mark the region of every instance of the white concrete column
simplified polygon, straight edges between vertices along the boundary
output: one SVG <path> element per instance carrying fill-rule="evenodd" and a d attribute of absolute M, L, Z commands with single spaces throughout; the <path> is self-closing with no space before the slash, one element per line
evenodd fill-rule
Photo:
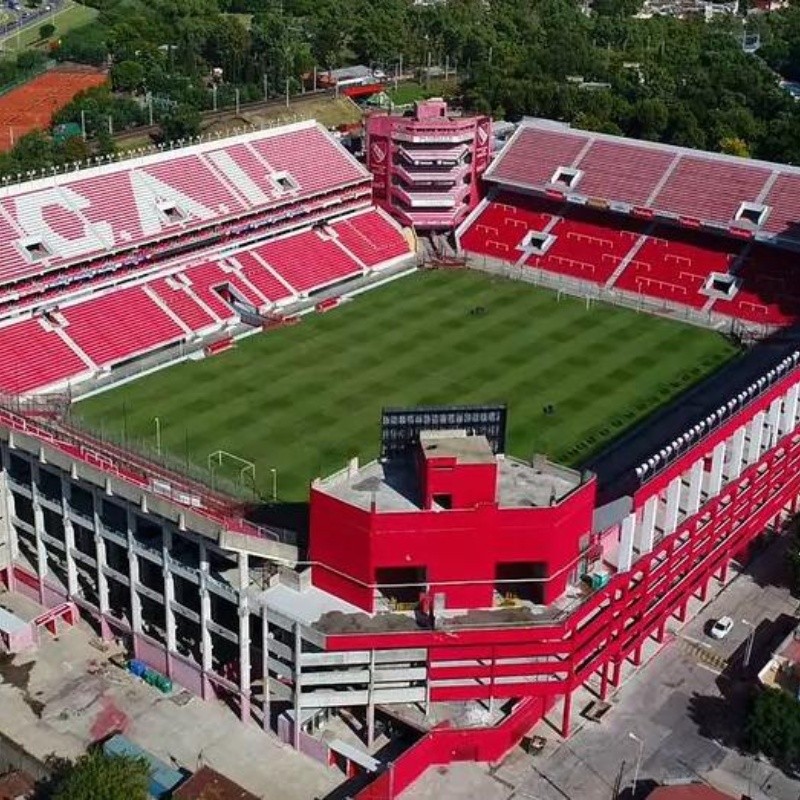
<path fill-rule="evenodd" d="M 8 473 L 10 466 L 10 454 L 7 446 L 0 441 L 0 502 L 0 568 L 11 564 L 18 559 L 18 545 L 15 527 L 11 521 L 15 511 L 13 496 L 8 486 Z M 3 552 L 3 545 L 5 545 L 5 552 Z"/>
<path fill-rule="evenodd" d="M 634 512 L 630 512 L 623 520 L 621 524 L 620 540 L 617 558 L 617 568 L 619 572 L 626 572 L 631 569 L 632 563 L 634 533 L 636 521 L 636 516 Z"/>
<path fill-rule="evenodd" d="M 75 543 L 74 528 L 71 520 L 65 517 L 63 522 L 64 526 L 65 555 L 66 559 L 67 590 L 68 594 L 71 598 L 77 595 L 79 590 L 78 584 L 77 565 L 74 557 Z"/>
<path fill-rule="evenodd" d="M 48 572 L 46 548 L 42 538 L 42 533 L 44 530 L 44 520 L 43 511 L 39 499 L 38 481 L 39 473 L 39 464 L 32 460 L 31 465 L 31 474 L 32 478 L 31 485 L 35 541 L 37 557 L 36 569 L 40 584 L 40 593 L 43 603 L 43 581 Z"/>
<path fill-rule="evenodd" d="M 641 526 L 639 530 L 638 546 L 641 553 L 647 553 L 651 551 L 653 547 L 655 528 L 655 521 L 657 508 L 660 501 L 658 495 L 653 495 L 645 503 L 643 510 Z"/>
<path fill-rule="evenodd" d="M 211 610 L 210 597 L 207 585 L 207 578 L 209 571 L 209 564 L 205 544 L 201 542 L 199 546 L 200 609 L 201 645 L 202 668 L 205 673 L 212 671 L 212 640 L 208 624 L 211 619 Z"/>
<path fill-rule="evenodd" d="M 243 710 L 242 715 L 244 719 L 249 718 L 249 711 L 251 687 L 251 672 L 250 651 L 251 647 L 250 630 L 250 607 L 247 589 L 249 582 L 249 561 L 247 553 L 240 553 L 238 562 L 239 572 L 239 590 L 238 594 L 239 602 L 238 612 L 239 616 L 239 636 L 240 690 L 242 697 Z M 247 707 L 245 712 L 243 706 Z"/>
<path fill-rule="evenodd" d="M 269 629 L 268 606 L 264 600 L 261 610 L 262 634 L 262 665 L 263 687 L 263 704 L 262 708 L 263 714 L 262 727 L 266 730 L 270 730 L 271 716 L 270 691 L 269 668 Z"/>
<path fill-rule="evenodd" d="M 3 517 L 0 521 L 0 543 L 6 542 L 8 550 L 6 559 L 9 565 L 19 559 L 17 532 L 12 520 L 16 513 L 14 498 L 8 486 L 7 471 L 8 467 L 6 462 L 8 457 L 4 447 L 4 469 L 0 473 L 0 513 Z M 0 557 L 0 567 L 4 566 Z"/>
<path fill-rule="evenodd" d="M 296 750 L 300 750 L 300 733 L 302 717 L 302 645 L 302 639 L 300 623 L 294 623 L 294 712 L 295 716 L 293 730 L 293 744 Z"/>
<path fill-rule="evenodd" d="M 752 419 L 749 425 L 749 434 L 750 440 L 747 452 L 747 461 L 749 465 L 757 462 L 760 456 L 763 438 L 766 415 L 764 411 L 759 411 Z"/>
<path fill-rule="evenodd" d="M 134 536 L 135 516 L 130 507 L 127 511 L 127 534 L 128 550 L 130 603 L 131 607 L 131 628 L 134 633 L 142 633 L 142 622 L 141 599 L 137 588 L 140 580 L 140 576 L 138 558 L 134 549 L 135 540 Z"/>
<path fill-rule="evenodd" d="M 728 476 L 729 480 L 734 480 L 740 476 L 745 465 L 744 456 L 744 451 L 746 432 L 745 426 L 740 426 L 735 432 L 732 438 L 731 450 L 728 467 Z"/>
<path fill-rule="evenodd" d="M 711 469 L 709 483 L 709 496 L 713 497 L 719 494 L 722 486 L 723 470 L 727 448 L 727 441 L 725 440 L 716 445 L 713 451 Z"/>
<path fill-rule="evenodd" d="M 64 535 L 68 596 L 73 597 L 78 594 L 77 566 L 73 555 L 75 548 L 74 528 L 69 515 L 69 501 L 71 497 L 71 484 L 62 473 L 61 480 L 62 510 L 62 518 L 64 529 Z"/>
<path fill-rule="evenodd" d="M 98 490 L 92 491 L 93 504 L 94 536 L 96 555 L 98 598 L 98 607 L 101 614 L 109 615 L 109 598 L 108 581 L 103 569 L 107 564 L 106 543 L 101 534 L 100 511 L 102 500 L 98 496 Z"/>
<path fill-rule="evenodd" d="M 366 742 L 368 749 L 371 749 L 374 743 L 375 723 L 375 701 L 374 697 L 375 691 L 374 685 L 375 681 L 375 651 L 373 648 L 370 652 L 369 670 L 368 699 L 366 713 L 367 741 Z"/>
<path fill-rule="evenodd" d="M 162 554 L 164 586 L 163 591 L 165 611 L 165 635 L 167 650 L 171 653 L 177 652 L 176 639 L 176 624 L 173 604 L 175 595 L 174 586 L 174 577 L 170 567 L 170 551 L 172 543 L 172 532 L 167 528 L 162 528 Z"/>
<path fill-rule="evenodd" d="M 785 395 L 783 415 L 781 422 L 781 435 L 785 435 L 793 431 L 796 425 L 796 420 L 798 405 L 798 399 L 800 396 L 800 384 L 794 384 Z"/>
<path fill-rule="evenodd" d="M 668 484 L 667 493 L 664 535 L 669 535 L 675 531 L 677 527 L 682 483 L 682 475 L 678 475 Z"/>
<path fill-rule="evenodd" d="M 782 410 L 782 398 L 778 397 L 771 404 L 769 408 L 768 421 L 768 430 L 767 449 L 770 449 L 776 445 L 779 437 L 779 427 Z"/>
<path fill-rule="evenodd" d="M 687 515 L 691 516 L 698 511 L 702 502 L 702 482 L 704 471 L 703 459 L 698 459 L 692 466 L 690 471 L 689 494 L 687 511 Z"/>

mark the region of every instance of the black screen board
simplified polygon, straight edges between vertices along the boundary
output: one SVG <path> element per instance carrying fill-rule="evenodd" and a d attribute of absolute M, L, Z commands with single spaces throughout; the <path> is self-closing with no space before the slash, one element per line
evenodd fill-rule
<path fill-rule="evenodd" d="M 466 430 L 469 435 L 485 435 L 494 453 L 504 453 L 506 444 L 507 407 L 503 405 L 482 405 L 478 406 L 443 406 L 383 409 L 381 423 L 381 457 L 390 459 L 407 456 L 418 444 L 420 431 L 439 430 Z"/>

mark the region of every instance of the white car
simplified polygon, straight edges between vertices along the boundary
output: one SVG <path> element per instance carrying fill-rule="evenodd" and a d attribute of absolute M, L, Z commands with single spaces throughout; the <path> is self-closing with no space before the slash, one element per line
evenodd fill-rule
<path fill-rule="evenodd" d="M 710 636 L 715 639 L 720 640 L 725 638 L 731 631 L 734 625 L 734 622 L 732 618 L 728 616 L 723 616 L 715 621 L 710 631 Z"/>

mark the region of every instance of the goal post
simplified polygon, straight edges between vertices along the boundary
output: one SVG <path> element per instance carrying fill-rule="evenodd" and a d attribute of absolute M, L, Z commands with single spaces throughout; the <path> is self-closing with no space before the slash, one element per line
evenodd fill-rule
<path fill-rule="evenodd" d="M 250 486 L 255 497 L 257 493 L 256 476 L 256 467 L 255 463 L 246 459 L 224 450 L 216 450 L 208 455 L 208 469 L 211 476 L 212 488 L 216 488 L 217 475 L 224 470 L 235 474 L 237 484 L 241 487 Z"/>

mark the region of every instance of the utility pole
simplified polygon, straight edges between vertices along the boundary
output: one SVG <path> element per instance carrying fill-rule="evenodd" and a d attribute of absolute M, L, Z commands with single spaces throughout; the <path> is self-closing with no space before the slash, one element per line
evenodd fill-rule
<path fill-rule="evenodd" d="M 631 786 L 631 796 L 632 800 L 635 800 L 638 791 L 639 777 L 644 747 L 644 741 L 634 733 L 630 732 L 628 733 L 629 738 L 637 743 L 638 749 L 633 779 Z"/>
<path fill-rule="evenodd" d="M 267 101 L 268 99 L 268 81 L 266 73 L 264 73 L 262 81 L 263 83 L 264 96 L 264 100 Z"/>
<path fill-rule="evenodd" d="M 212 87 L 212 105 L 213 111 L 217 112 L 217 94 L 218 88 L 216 82 Z"/>
<path fill-rule="evenodd" d="M 240 91 L 237 86 L 235 89 L 235 110 L 237 115 L 239 114 L 240 106 Z"/>
<path fill-rule="evenodd" d="M 84 109 L 81 109 L 81 125 L 82 137 L 85 142 L 87 137 L 86 134 L 85 111 Z"/>
<path fill-rule="evenodd" d="M 109 135 L 113 136 L 113 120 L 112 115 L 108 115 L 108 129 Z"/>

